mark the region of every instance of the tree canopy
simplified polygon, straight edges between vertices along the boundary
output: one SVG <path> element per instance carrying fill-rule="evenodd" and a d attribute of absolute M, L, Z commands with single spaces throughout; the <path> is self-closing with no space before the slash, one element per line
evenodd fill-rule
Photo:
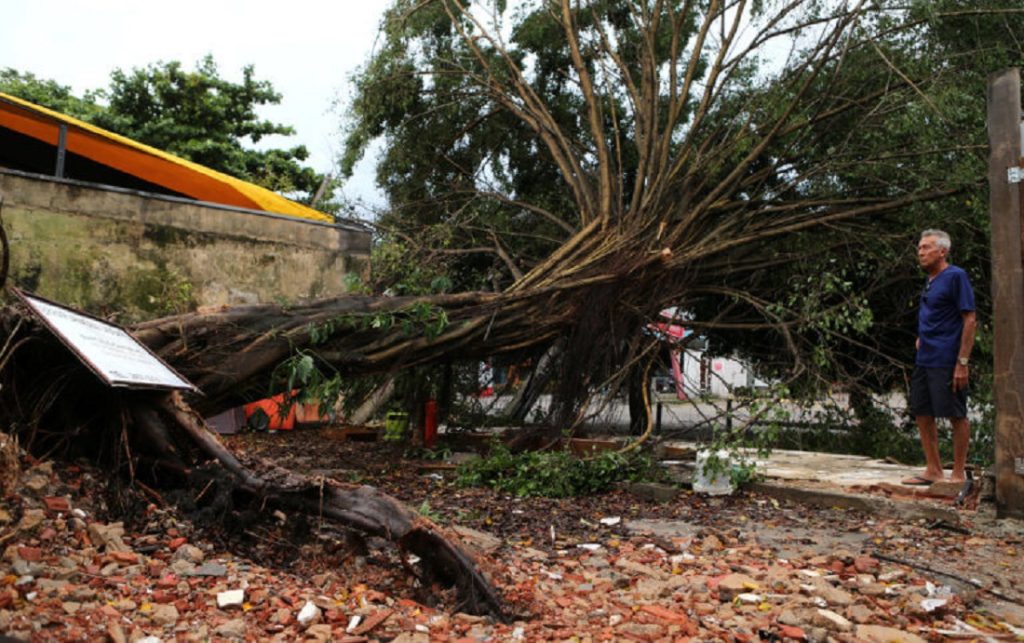
<path fill-rule="evenodd" d="M 809 383 L 862 378 L 884 387 L 900 379 L 898 367 L 913 352 L 913 295 L 918 279 L 912 248 L 921 228 L 943 226 L 953 232 L 958 254 L 981 291 L 986 291 L 987 229 L 983 195 L 984 79 L 994 69 L 1021 62 L 1021 11 L 1010 2 L 864 3 L 633 0 L 490 2 L 396 0 L 387 13 L 380 46 L 359 77 L 344 165 L 349 170 L 372 139 L 385 141 L 377 175 L 392 208 L 380 221 L 413 256 L 418 274 L 430 265 L 457 278 L 455 286 L 522 292 L 572 274 L 571 283 L 607 284 L 607 291 L 580 310 L 579 327 L 616 327 L 624 341 L 661 307 L 679 306 L 693 315 L 691 323 L 779 372 L 814 374 Z"/>
<path fill-rule="evenodd" d="M 258 80 L 252 65 L 243 67 L 241 82 L 236 83 L 223 78 L 212 56 L 206 56 L 190 71 L 177 61 L 155 63 L 129 70 L 115 69 L 107 87 L 88 91 L 81 97 L 75 97 L 69 87 L 9 68 L 0 71 L 0 90 L 75 117 L 181 157 L 310 203 L 325 177 L 304 164 L 309 155 L 304 145 L 288 148 L 255 149 L 252 145 L 271 135 L 289 136 L 295 133 L 292 127 L 261 118 L 257 112 L 261 106 L 279 104 L 282 98 L 269 81 Z M 328 189 L 317 206 L 324 208 L 332 192 Z"/>

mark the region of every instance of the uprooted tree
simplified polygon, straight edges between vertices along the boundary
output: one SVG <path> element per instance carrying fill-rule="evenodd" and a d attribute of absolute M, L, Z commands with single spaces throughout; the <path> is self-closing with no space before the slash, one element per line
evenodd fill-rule
<path fill-rule="evenodd" d="M 80 430 L 138 475 L 185 480 L 211 466 L 229 473 L 241 495 L 295 510 L 322 514 L 359 530 L 392 538 L 417 553 L 434 576 L 456 581 L 470 608 L 500 612 L 500 600 L 469 557 L 438 528 L 371 490 L 353 490 L 333 481 L 326 486 L 240 461 L 206 433 L 193 409 L 207 415 L 232 406 L 252 392 L 265 393 L 276 369 L 289 359 L 305 383 L 316 372 L 345 377 L 388 372 L 450 358 L 470 358 L 517 351 L 541 351 L 559 342 L 562 373 L 556 429 L 578 422 L 591 392 L 647 368 L 656 345 L 639 331 L 663 308 L 674 305 L 695 315 L 691 324 L 710 330 L 771 332 L 789 355 L 790 376 L 808 370 L 816 344 L 800 333 L 811 317 L 830 318 L 815 330 L 839 335 L 849 328 L 828 315 L 851 306 L 855 293 L 810 282 L 802 293 L 776 273 L 800 261 L 810 266 L 849 244 L 871 221 L 958 193 L 971 183 L 921 159 L 964 152 L 958 145 L 908 152 L 908 136 L 893 136 L 894 124 L 919 116 L 923 96 L 949 69 L 911 66 L 913 33 L 929 21 L 910 11 L 864 3 L 629 0 L 474 3 L 451 0 L 398 0 L 387 13 L 382 52 L 371 60 L 363 77 L 348 161 L 370 140 L 385 133 L 392 142 L 380 167 L 402 229 L 392 229 L 419 263 L 442 257 L 442 268 L 492 277 L 466 279 L 470 292 L 399 296 L 356 295 L 292 306 L 260 305 L 185 314 L 137 324 L 133 333 L 204 392 L 186 403 L 176 397 L 101 393 L 69 375 L 67 358 L 14 308 L 3 317 L 8 336 L 0 361 L 4 416 L 21 430 L 54 446 Z M 475 273 L 461 262 L 494 257 Z M 757 63 L 771 56 L 783 61 L 771 68 Z"/>

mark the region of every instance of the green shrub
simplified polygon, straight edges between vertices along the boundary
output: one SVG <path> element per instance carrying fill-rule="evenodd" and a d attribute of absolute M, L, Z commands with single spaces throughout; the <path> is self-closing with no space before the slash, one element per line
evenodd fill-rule
<path fill-rule="evenodd" d="M 655 471 L 648 457 L 636 453 L 624 454 L 605 452 L 591 459 L 580 459 L 565 451 L 528 452 L 513 454 L 503 445 L 497 444 L 487 457 L 472 460 L 461 465 L 457 471 L 457 484 L 466 487 L 473 486 L 486 487 L 523 497 L 541 496 L 548 497 L 567 497 L 598 493 L 609 490 L 614 483 L 625 480 L 635 480 L 652 477 Z"/>

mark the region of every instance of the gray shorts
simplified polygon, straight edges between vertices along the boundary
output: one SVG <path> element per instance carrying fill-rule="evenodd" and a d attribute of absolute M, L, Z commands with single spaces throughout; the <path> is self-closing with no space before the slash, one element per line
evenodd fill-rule
<path fill-rule="evenodd" d="M 932 368 L 915 366 L 912 376 L 909 403 L 910 412 L 914 416 L 926 416 L 950 418 L 963 418 L 967 416 L 967 388 L 953 392 L 952 387 L 954 367 L 942 368 Z"/>

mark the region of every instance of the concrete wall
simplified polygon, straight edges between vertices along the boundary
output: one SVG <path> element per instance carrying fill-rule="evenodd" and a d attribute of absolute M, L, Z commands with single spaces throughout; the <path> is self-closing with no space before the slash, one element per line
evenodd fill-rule
<path fill-rule="evenodd" d="M 358 225 L 334 225 L 96 185 L 0 170 L 0 195 L 3 199 L 2 220 L 11 244 L 11 284 L 48 298 L 103 316 L 115 315 L 123 323 L 179 312 L 201 306 L 289 301 L 328 297 L 344 293 L 347 273 L 365 274 L 369 270 L 370 233 Z"/>

